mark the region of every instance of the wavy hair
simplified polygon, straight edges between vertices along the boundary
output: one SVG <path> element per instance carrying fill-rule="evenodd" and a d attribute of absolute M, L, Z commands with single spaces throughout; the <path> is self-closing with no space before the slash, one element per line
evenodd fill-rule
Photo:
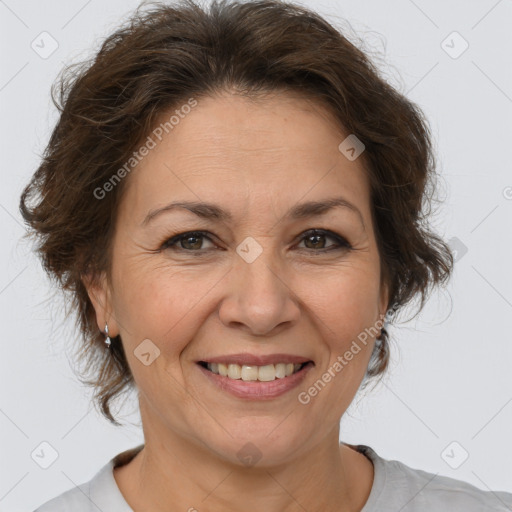
<path fill-rule="evenodd" d="M 389 286 L 389 302 L 398 310 L 419 296 L 421 309 L 433 285 L 444 283 L 452 271 L 453 259 L 448 245 L 429 228 L 430 206 L 433 198 L 436 171 L 429 127 L 420 109 L 385 81 L 367 54 L 319 15 L 302 6 L 278 0 L 214 1 L 206 9 L 193 0 L 179 0 L 174 6 L 155 2 L 140 6 L 125 23 L 103 41 L 94 58 L 65 68 L 52 88 L 52 99 L 60 114 L 38 168 L 20 196 L 20 210 L 32 236 L 38 239 L 37 252 L 45 269 L 70 299 L 68 303 L 76 314 L 81 339 L 78 360 L 85 363 L 83 382 L 94 387 L 94 401 L 108 421 L 120 425 L 109 410 L 112 400 L 135 385 L 120 339 L 114 339 L 110 351 L 104 349 L 104 334 L 98 330 L 95 312 L 81 277 L 86 273 L 109 273 L 112 259 L 111 242 L 119 204 L 128 178 L 121 181 L 103 202 L 94 199 L 94 190 L 105 183 L 127 161 L 164 112 L 186 102 L 189 97 L 199 98 L 230 90 L 249 98 L 274 92 L 294 92 L 325 105 L 346 132 L 354 134 L 365 144 L 364 162 L 371 186 L 371 205 L 382 269 L 382 278 Z M 384 374 L 389 362 L 388 332 L 384 328 L 372 354 L 366 375 L 368 379 Z"/>

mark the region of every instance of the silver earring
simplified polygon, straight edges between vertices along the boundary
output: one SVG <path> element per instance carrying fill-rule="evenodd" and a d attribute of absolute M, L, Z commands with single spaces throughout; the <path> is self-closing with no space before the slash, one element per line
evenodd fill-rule
<path fill-rule="evenodd" d="M 111 340 L 109 336 L 108 329 L 108 325 L 106 322 L 105 328 L 105 332 L 106 336 L 105 343 L 108 349 L 111 345 Z"/>

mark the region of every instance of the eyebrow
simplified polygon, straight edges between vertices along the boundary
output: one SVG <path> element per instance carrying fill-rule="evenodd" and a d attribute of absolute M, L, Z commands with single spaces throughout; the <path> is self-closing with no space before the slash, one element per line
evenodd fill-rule
<path fill-rule="evenodd" d="M 150 221 L 160 214 L 178 209 L 185 209 L 204 219 L 222 222 L 227 222 L 232 221 L 233 217 L 231 213 L 217 205 L 212 203 L 193 201 L 175 201 L 157 209 L 150 210 L 141 224 L 143 226 L 147 225 Z M 365 225 L 363 217 L 359 209 L 354 205 L 342 197 L 336 197 L 318 201 L 311 201 L 299 204 L 291 208 L 284 217 L 291 220 L 320 216 L 336 208 L 344 208 L 356 213 L 365 229 Z"/>

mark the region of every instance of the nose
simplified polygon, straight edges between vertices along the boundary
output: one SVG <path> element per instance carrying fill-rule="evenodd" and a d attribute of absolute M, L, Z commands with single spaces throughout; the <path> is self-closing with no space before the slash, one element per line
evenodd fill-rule
<path fill-rule="evenodd" d="M 237 259 L 232 270 L 227 276 L 226 287 L 227 291 L 219 309 L 219 316 L 224 325 L 230 328 L 236 327 L 253 336 L 271 336 L 277 334 L 286 328 L 290 328 L 298 322 L 300 317 L 300 310 L 298 297 L 292 289 L 288 273 L 272 259 L 271 250 L 264 250 L 257 259 L 249 263 L 237 255 Z"/>

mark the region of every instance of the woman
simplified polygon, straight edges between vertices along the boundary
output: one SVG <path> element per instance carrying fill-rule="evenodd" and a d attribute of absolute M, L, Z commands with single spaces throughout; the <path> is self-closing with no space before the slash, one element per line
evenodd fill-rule
<path fill-rule="evenodd" d="M 109 408 L 113 399 L 132 386 L 137 388 L 145 443 L 112 459 L 86 484 L 66 492 L 36 509 L 40 512 L 99 510 L 112 512 L 152 510 L 267 511 L 451 511 L 512 510 L 512 494 L 480 490 L 464 482 L 413 469 L 397 461 L 386 461 L 368 446 L 339 443 L 339 423 L 360 387 L 386 371 L 389 353 L 385 320 L 416 298 L 424 302 L 431 287 L 447 282 L 453 262 L 448 246 L 429 228 L 422 208 L 428 200 L 435 173 L 429 131 L 420 110 L 383 81 L 365 55 L 316 14 L 294 4 L 265 0 L 254 2 L 214 2 L 208 11 L 189 1 L 137 12 L 128 24 L 109 37 L 94 60 L 64 83 L 60 99 L 61 114 L 43 161 L 21 198 L 21 213 L 40 240 L 39 251 L 46 268 L 71 293 L 83 336 L 83 354 L 94 373 L 95 399 L 106 417 L 118 425 Z"/>

